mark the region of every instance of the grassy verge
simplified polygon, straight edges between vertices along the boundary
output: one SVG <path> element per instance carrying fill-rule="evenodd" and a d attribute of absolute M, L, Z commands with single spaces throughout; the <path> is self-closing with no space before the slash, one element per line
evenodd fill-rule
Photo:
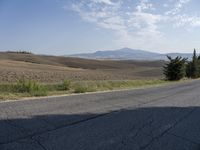
<path fill-rule="evenodd" d="M 18 99 L 24 97 L 46 96 L 51 95 L 67 94 L 76 93 L 83 93 L 88 92 L 103 91 L 110 90 L 125 89 L 142 87 L 147 86 L 153 86 L 162 84 L 169 83 L 169 81 L 161 80 L 120 80 L 100 81 L 77 81 L 71 82 L 68 80 L 63 81 L 62 83 L 52 84 L 43 84 L 39 83 L 29 80 L 20 80 L 16 83 L 12 84 L 0 84 L 0 98 L 1 100 L 12 99 Z"/>

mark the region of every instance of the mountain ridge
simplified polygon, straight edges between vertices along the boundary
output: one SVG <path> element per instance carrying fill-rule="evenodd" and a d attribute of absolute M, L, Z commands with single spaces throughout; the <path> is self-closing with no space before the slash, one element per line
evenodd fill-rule
<path fill-rule="evenodd" d="M 111 59 L 128 60 L 167 60 L 167 55 L 173 57 L 179 56 L 184 57 L 190 59 L 191 59 L 192 55 L 192 53 L 168 53 L 164 54 L 153 52 L 148 51 L 144 50 L 137 49 L 125 48 L 127 47 L 115 50 L 97 51 L 93 53 L 83 53 L 71 55 L 68 56 L 73 57 L 85 58 L 94 59 Z"/>

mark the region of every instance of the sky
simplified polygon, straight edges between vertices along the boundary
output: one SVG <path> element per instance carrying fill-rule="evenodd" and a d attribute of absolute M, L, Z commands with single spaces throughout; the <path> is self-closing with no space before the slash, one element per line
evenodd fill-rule
<path fill-rule="evenodd" d="M 24 50 L 39 54 L 64 55 L 79 53 L 93 52 L 100 50 L 112 50 L 126 47 L 151 51 L 160 53 L 177 52 L 192 52 L 194 48 L 200 49 L 200 0 L 0 0 L 0 51 L 15 50 Z"/>

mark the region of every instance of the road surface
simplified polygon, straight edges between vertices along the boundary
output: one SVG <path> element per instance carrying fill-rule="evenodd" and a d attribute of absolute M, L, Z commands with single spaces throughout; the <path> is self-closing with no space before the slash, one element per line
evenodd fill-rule
<path fill-rule="evenodd" d="M 190 81 L 190 82 L 150 88 L 133 90 L 79 95 L 55 98 L 46 98 L 38 100 L 32 100 L 9 102 L 4 102 L 0 103 L 0 150 L 173 150 L 200 150 L 200 80 Z"/>

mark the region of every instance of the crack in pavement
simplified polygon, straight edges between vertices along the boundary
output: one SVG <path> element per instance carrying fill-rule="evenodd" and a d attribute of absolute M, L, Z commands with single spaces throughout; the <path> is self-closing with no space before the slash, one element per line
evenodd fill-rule
<path fill-rule="evenodd" d="M 149 143 L 141 147 L 140 150 L 144 150 L 145 149 L 149 147 L 147 146 L 149 146 L 156 140 L 157 140 L 166 134 L 166 133 L 177 125 L 184 120 L 190 116 L 196 109 L 197 108 L 193 108 L 193 109 L 189 111 L 191 112 L 189 112 L 179 119 L 178 118 L 178 122 L 177 120 L 173 125 L 173 126 L 170 127 L 157 136 L 152 138 Z"/>
<path fill-rule="evenodd" d="M 60 129 L 64 127 L 69 127 L 80 123 L 89 121 L 93 119 L 95 119 L 109 114 L 111 113 L 103 113 L 105 114 L 101 114 L 93 116 L 94 117 L 89 117 L 89 118 L 77 121 L 71 123 L 56 127 L 56 128 L 48 130 L 42 131 L 44 132 L 39 132 L 29 135 L 24 136 L 16 139 L 5 142 L 0 143 L 0 145 L 10 144 L 11 143 L 16 142 L 21 140 L 30 138 L 31 139 L 35 136 L 43 134 L 49 132 L 54 131 L 58 129 Z"/>
<path fill-rule="evenodd" d="M 200 146 L 200 143 L 198 143 L 194 141 L 184 137 L 171 133 L 167 133 L 168 135 L 172 135 L 173 136 L 181 139 L 185 141 L 187 141 Z"/>
<path fill-rule="evenodd" d="M 32 137 L 31 136 L 31 140 L 35 141 L 42 149 L 47 150 L 48 150 L 39 140 L 35 139 Z"/>
<path fill-rule="evenodd" d="M 128 140 L 129 138 L 133 141 L 134 141 L 144 128 L 152 124 L 153 123 L 153 119 L 151 119 L 151 120 L 145 123 L 136 130 L 134 135 L 129 136 L 127 137 L 123 137 L 122 141 L 121 142 L 125 147 L 126 145 L 127 138 Z M 135 130 L 135 127 L 134 127 L 129 131 L 134 130 Z M 150 116 L 151 116 L 150 114 L 147 118 Z"/>

